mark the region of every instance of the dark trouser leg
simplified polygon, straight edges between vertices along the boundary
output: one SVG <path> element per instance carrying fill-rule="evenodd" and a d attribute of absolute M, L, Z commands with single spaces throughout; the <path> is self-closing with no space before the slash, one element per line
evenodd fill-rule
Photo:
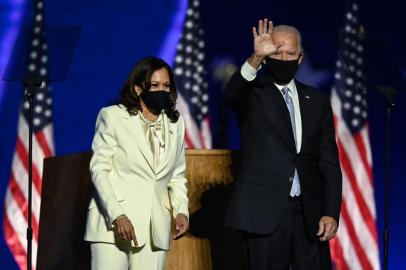
<path fill-rule="evenodd" d="M 303 216 L 303 211 L 301 201 L 297 200 L 292 203 L 293 216 L 294 216 L 292 224 L 292 270 L 327 270 L 331 269 L 331 262 L 328 242 L 314 242 L 310 240 L 307 234 Z"/>
<path fill-rule="evenodd" d="M 269 235 L 263 235 L 247 234 L 247 246 L 250 268 L 252 270 L 290 270 L 291 238 L 291 226 L 293 219 L 290 202 L 286 212 L 281 219 L 280 223 L 276 229 Z"/>
<path fill-rule="evenodd" d="M 282 218 L 276 230 L 271 235 L 260 235 L 247 233 L 245 236 L 246 238 L 250 269 L 253 270 L 289 270 L 291 265 L 293 270 L 327 270 L 331 269 L 331 263 L 328 242 L 320 243 L 310 241 L 306 233 L 306 229 L 304 223 L 302 206 L 300 198 L 289 198 L 288 208 L 285 215 Z"/>
<path fill-rule="evenodd" d="M 266 236 L 260 235 L 255 235 L 251 234 L 247 235 L 247 247 L 249 263 L 251 270 L 266 270 L 270 269 L 275 270 L 289 270 L 289 241 L 282 239 L 278 238 L 279 235 L 274 233 Z M 280 235 L 284 237 L 286 236 Z"/>

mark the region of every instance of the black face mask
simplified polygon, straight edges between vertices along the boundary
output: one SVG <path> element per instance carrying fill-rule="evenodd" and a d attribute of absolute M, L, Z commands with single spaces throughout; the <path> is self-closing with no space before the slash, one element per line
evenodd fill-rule
<path fill-rule="evenodd" d="M 272 77 L 275 83 L 283 85 L 287 84 L 293 79 L 295 74 L 297 71 L 299 64 L 299 58 L 295 60 L 285 61 L 272 58 L 266 58 L 265 71 L 268 74 Z"/>
<path fill-rule="evenodd" d="M 160 114 L 161 112 L 169 107 L 169 92 L 162 90 L 152 91 L 148 90 L 144 90 L 141 94 L 140 97 L 151 112 L 156 115 Z"/>

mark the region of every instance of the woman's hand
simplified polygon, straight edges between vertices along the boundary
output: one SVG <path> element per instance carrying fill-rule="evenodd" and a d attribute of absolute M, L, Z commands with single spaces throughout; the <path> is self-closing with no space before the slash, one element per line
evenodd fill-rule
<path fill-rule="evenodd" d="M 116 231 L 119 237 L 123 240 L 133 241 L 133 242 L 136 248 L 138 245 L 135 233 L 134 228 L 130 220 L 124 215 L 118 217 L 115 221 L 115 223 Z"/>
<path fill-rule="evenodd" d="M 176 233 L 173 237 L 174 241 L 175 240 L 182 238 L 186 233 L 189 227 L 188 221 L 187 217 L 183 214 L 178 214 L 175 219 L 176 229 Z"/>

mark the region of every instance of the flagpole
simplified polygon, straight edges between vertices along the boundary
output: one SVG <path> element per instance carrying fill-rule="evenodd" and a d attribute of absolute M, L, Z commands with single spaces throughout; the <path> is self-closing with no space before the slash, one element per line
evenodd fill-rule
<path fill-rule="evenodd" d="M 26 234 L 27 236 L 27 270 L 32 270 L 32 240 L 33 236 L 32 219 L 32 163 L 32 154 L 33 122 L 33 92 L 36 87 L 40 87 L 42 82 L 40 78 L 32 75 L 27 75 L 24 80 L 23 84 L 25 88 L 25 95 L 28 101 L 29 106 L 28 111 L 29 132 L 28 145 L 28 212 L 27 216 L 28 222 Z"/>
<path fill-rule="evenodd" d="M 387 101 L 387 127 L 386 150 L 386 170 L 385 193 L 385 220 L 383 240 L 384 240 L 384 270 L 388 270 L 388 256 L 389 252 L 388 248 L 389 244 L 389 203 L 390 193 L 389 189 L 390 177 L 390 150 L 391 138 L 390 140 L 391 134 L 391 116 L 392 108 L 393 104 L 389 104 Z"/>
<path fill-rule="evenodd" d="M 28 212 L 27 216 L 28 220 L 27 225 L 27 270 L 32 270 L 32 242 L 33 238 L 32 217 L 32 187 L 33 183 L 32 176 L 32 169 L 33 163 L 32 159 L 33 153 L 32 154 L 33 136 L 33 106 L 34 101 L 33 96 L 35 89 L 41 87 L 42 81 L 37 72 L 28 71 L 24 78 L 23 84 L 25 88 L 25 94 L 28 100 L 29 105 L 28 114 L 29 137 L 28 154 Z M 43 24 L 42 15 L 40 20 L 36 21 L 36 11 L 42 9 L 38 4 L 43 4 L 42 0 L 35 0 L 34 3 L 34 22 L 32 30 L 33 30 L 35 26 L 43 28 Z M 31 35 L 35 35 L 33 32 Z"/>
<path fill-rule="evenodd" d="M 390 158 L 391 136 L 391 117 L 393 106 L 394 108 L 393 96 L 395 93 L 395 89 L 390 87 L 384 86 L 380 86 L 382 87 L 378 87 L 379 92 L 385 96 L 386 100 L 387 121 L 386 136 L 386 163 L 385 196 L 385 202 L 384 225 L 384 231 L 383 235 L 384 247 L 384 256 L 383 269 L 386 270 L 388 269 L 389 248 L 389 210 L 390 188 L 389 190 L 390 184 Z"/>
<path fill-rule="evenodd" d="M 29 142 L 28 157 L 29 155 L 28 164 L 28 216 L 27 237 L 27 269 L 32 270 L 32 147 L 33 125 L 33 117 L 32 110 L 33 104 L 32 85 L 27 85 L 25 93 L 29 103 Z"/>

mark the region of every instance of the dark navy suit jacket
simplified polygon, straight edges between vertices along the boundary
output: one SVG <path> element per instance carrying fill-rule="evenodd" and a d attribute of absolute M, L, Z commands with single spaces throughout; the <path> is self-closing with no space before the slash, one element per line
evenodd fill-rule
<path fill-rule="evenodd" d="M 305 223 L 309 237 L 313 240 L 317 240 L 316 234 L 321 216 L 331 216 L 338 222 L 341 203 L 342 177 L 336 144 L 332 109 L 328 97 L 313 87 L 295 81 L 298 93 L 302 124 L 302 138 L 301 151 L 297 153 L 288 109 L 280 92 L 269 76 L 263 75 L 250 82 L 244 79 L 238 70 L 232 77 L 226 86 L 224 94 L 226 102 L 232 107 L 237 114 L 240 126 L 241 138 L 242 163 L 235 181 L 225 221 L 226 226 L 244 231 L 261 234 L 270 234 L 278 225 L 282 216 L 287 212 L 288 200 L 295 168 L 297 169 L 300 181 Z"/>

